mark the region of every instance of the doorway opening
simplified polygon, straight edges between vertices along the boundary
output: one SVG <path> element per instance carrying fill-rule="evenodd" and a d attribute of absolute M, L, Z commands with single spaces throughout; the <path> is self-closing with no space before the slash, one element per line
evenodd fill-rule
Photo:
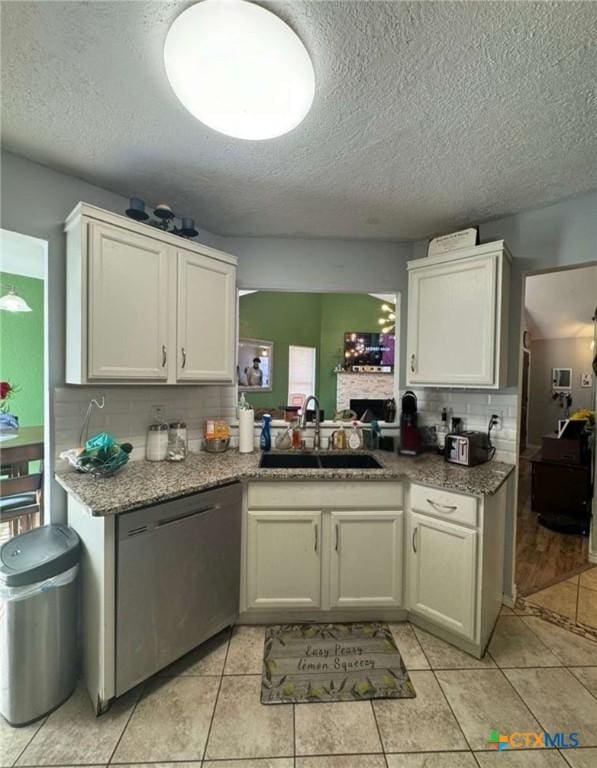
<path fill-rule="evenodd" d="M 274 290 L 239 290 L 239 344 L 237 384 L 255 411 L 256 421 L 266 412 L 282 422 L 290 408 L 300 410 L 308 395 L 315 394 L 319 397 L 320 419 L 331 423 L 363 417 L 384 421 L 387 403 L 397 399 L 398 387 L 400 310 L 399 295 L 385 294 Z"/>
<path fill-rule="evenodd" d="M 516 580 L 518 595 L 536 609 L 561 616 L 575 623 L 597 629 L 597 557 L 591 551 L 590 539 L 595 483 L 595 427 L 597 363 L 597 265 L 593 264 L 525 276 L 522 330 L 516 558 Z"/>
<path fill-rule="evenodd" d="M 49 478 L 44 470 L 49 431 L 49 414 L 47 360 L 47 242 L 5 230 L 0 230 L 0 522 L 0 543 L 43 523 L 49 516 L 44 502 L 48 497 Z"/>

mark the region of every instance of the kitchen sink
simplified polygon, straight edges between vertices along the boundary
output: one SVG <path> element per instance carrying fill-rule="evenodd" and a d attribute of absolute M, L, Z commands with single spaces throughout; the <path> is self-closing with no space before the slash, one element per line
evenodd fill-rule
<path fill-rule="evenodd" d="M 263 453 L 259 464 L 260 468 L 281 469 L 319 469 L 320 465 L 317 456 L 312 454 L 287 454 Z"/>
<path fill-rule="evenodd" d="M 279 453 L 264 453 L 261 457 L 259 468 L 280 469 L 378 469 L 383 467 L 373 456 L 367 454 L 309 454 L 291 453 L 287 454 Z"/>
<path fill-rule="evenodd" d="M 367 454 L 326 454 L 319 457 L 320 463 L 322 468 L 356 469 L 378 469 L 383 467 L 373 456 Z"/>

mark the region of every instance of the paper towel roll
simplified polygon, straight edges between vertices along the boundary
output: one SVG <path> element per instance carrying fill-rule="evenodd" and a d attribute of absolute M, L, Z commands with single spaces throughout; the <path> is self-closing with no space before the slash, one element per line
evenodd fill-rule
<path fill-rule="evenodd" d="M 254 410 L 241 409 L 239 412 L 239 453 L 251 453 L 254 449 Z"/>

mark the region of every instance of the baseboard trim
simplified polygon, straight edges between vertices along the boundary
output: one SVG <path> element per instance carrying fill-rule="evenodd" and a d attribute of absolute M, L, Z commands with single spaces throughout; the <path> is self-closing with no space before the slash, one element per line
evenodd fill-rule
<path fill-rule="evenodd" d="M 409 622 L 453 645 L 473 656 L 480 659 L 484 654 L 485 649 L 480 646 L 480 644 L 472 642 L 449 631 L 442 628 L 420 616 L 411 612 L 408 617 Z"/>
<path fill-rule="evenodd" d="M 238 623 L 248 625 L 276 624 L 281 623 L 302 623 L 306 622 L 321 623 L 329 622 L 334 623 L 369 621 L 402 622 L 409 620 L 408 610 L 401 608 L 377 608 L 364 610 L 354 609 L 339 610 L 293 611 L 280 609 L 244 611 L 239 614 Z"/>
<path fill-rule="evenodd" d="M 515 595 L 514 597 L 503 594 L 502 597 L 502 604 L 510 608 L 514 608 L 515 603 L 516 599 Z"/>

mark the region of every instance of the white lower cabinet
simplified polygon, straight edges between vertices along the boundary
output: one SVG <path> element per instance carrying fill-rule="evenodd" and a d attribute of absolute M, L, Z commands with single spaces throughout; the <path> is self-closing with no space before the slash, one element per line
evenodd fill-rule
<path fill-rule="evenodd" d="M 400 607 L 402 603 L 402 538 L 403 514 L 402 510 L 360 511 L 330 511 L 331 523 L 332 545 L 330 579 L 330 608 L 347 608 Z"/>
<path fill-rule="evenodd" d="M 281 510 L 265 510 L 261 511 L 249 510 L 247 530 L 247 602 L 249 608 L 319 608 L 321 604 L 321 521 L 322 511 Z"/>
<path fill-rule="evenodd" d="M 411 511 L 409 519 L 408 577 L 409 591 L 409 611 L 422 617 L 447 630 L 474 641 L 476 631 L 475 623 L 477 584 L 477 531 L 463 526 Z"/>
<path fill-rule="evenodd" d="M 244 542 L 241 619 L 264 621 L 326 621 L 343 620 L 409 620 L 445 640 L 480 658 L 484 654 L 503 602 L 505 521 L 510 488 L 505 483 L 494 495 L 481 497 L 417 483 L 377 482 L 250 482 L 247 488 Z"/>
<path fill-rule="evenodd" d="M 295 609 L 298 616 L 301 609 L 310 615 L 320 611 L 362 610 L 401 609 L 403 602 L 403 488 L 401 483 L 282 482 L 278 483 L 252 483 L 248 486 L 244 552 L 244 610 L 251 612 Z"/>

